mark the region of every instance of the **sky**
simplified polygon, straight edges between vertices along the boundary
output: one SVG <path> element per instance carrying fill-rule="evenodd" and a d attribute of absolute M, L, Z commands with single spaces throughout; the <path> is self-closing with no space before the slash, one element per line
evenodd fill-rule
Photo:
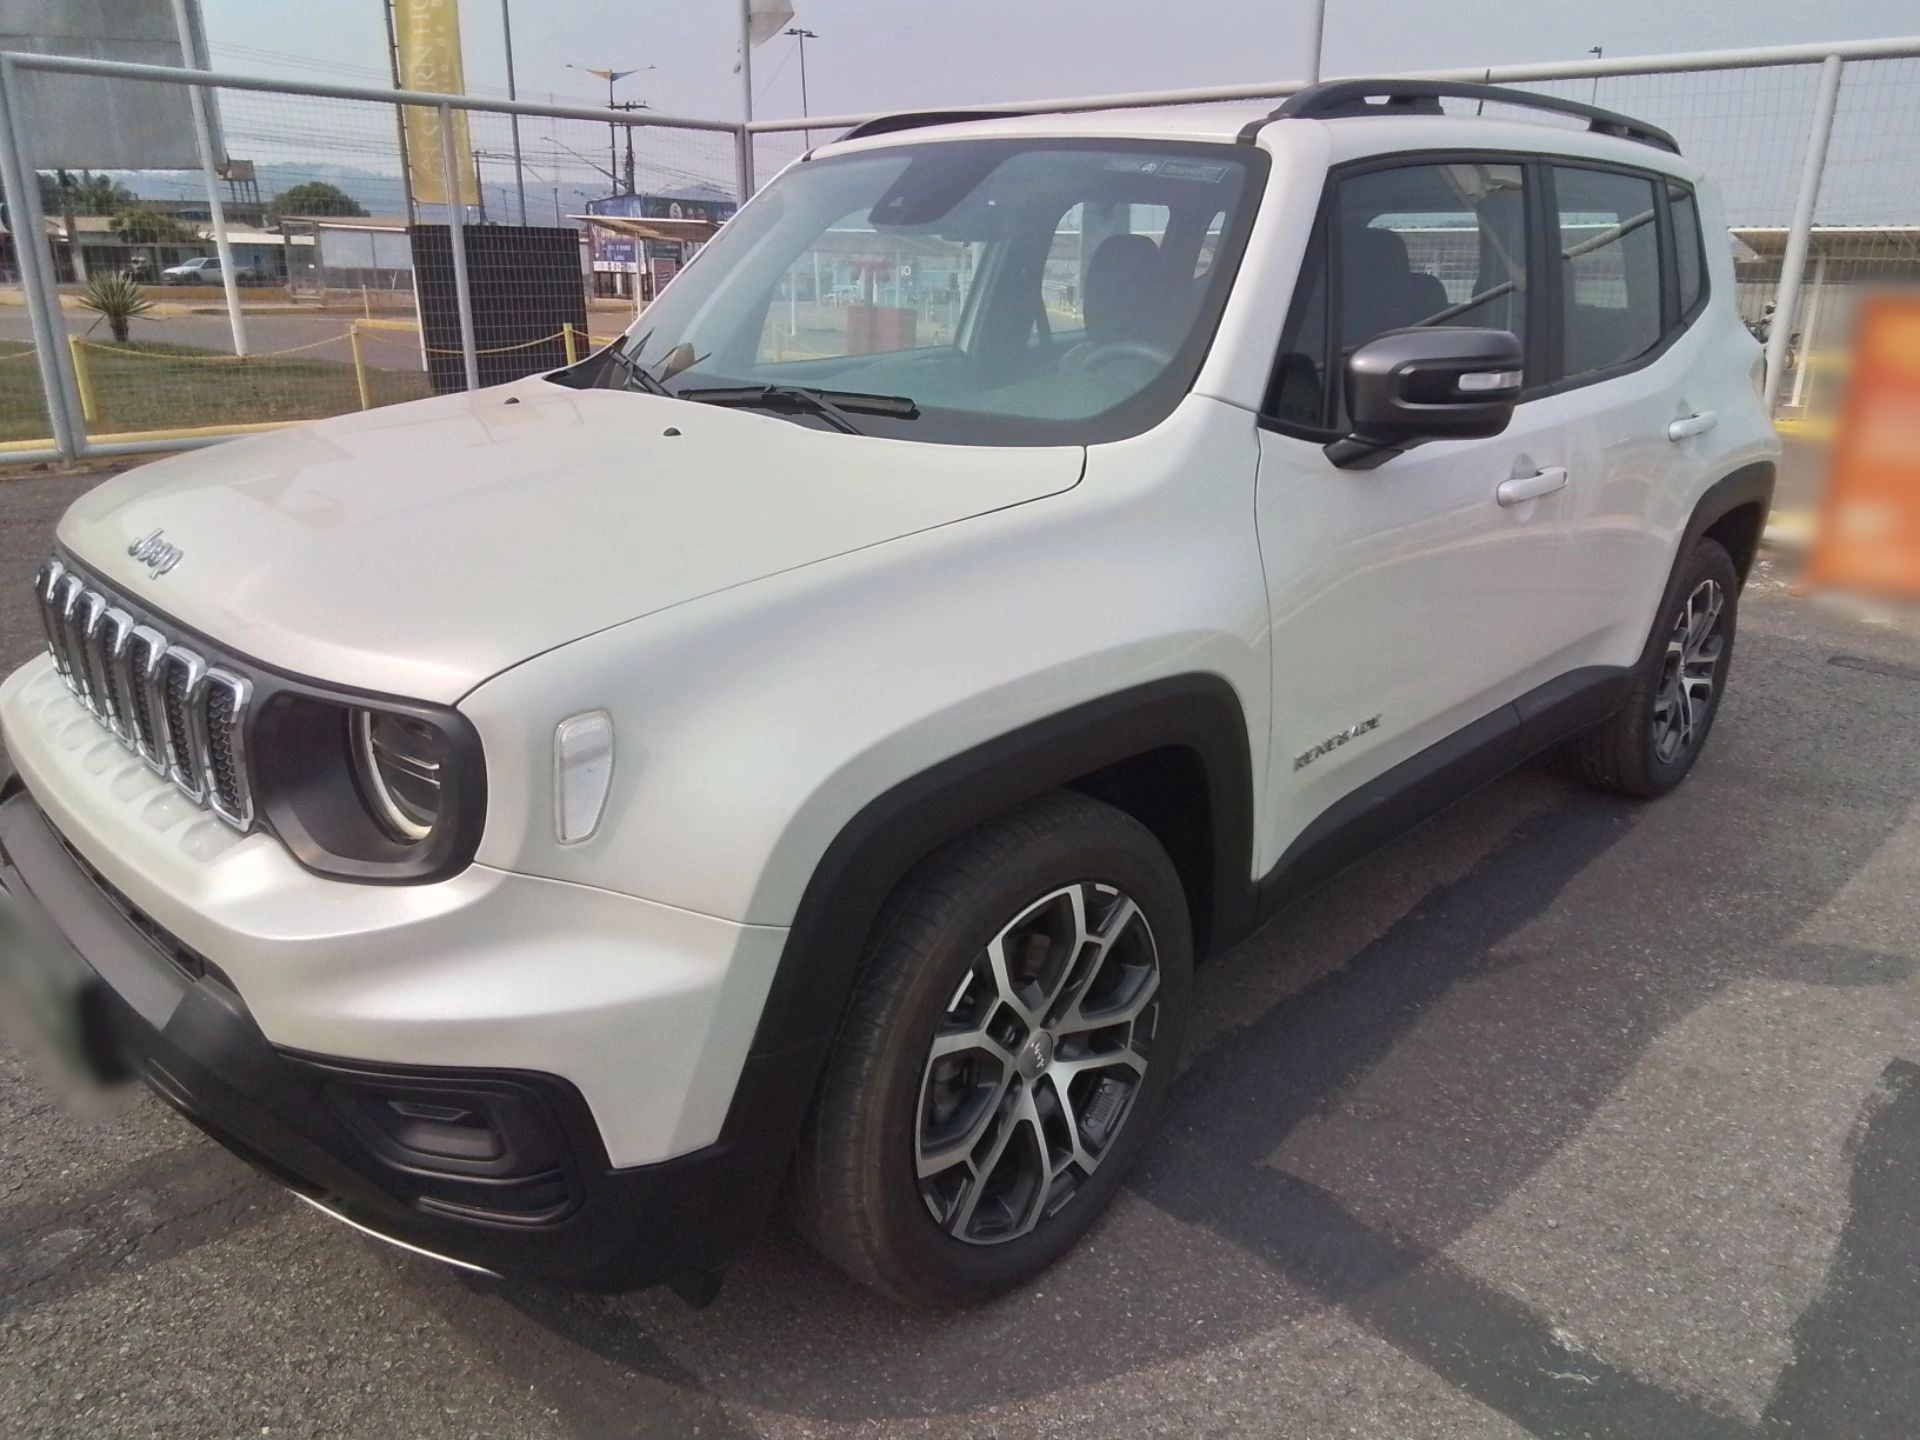
<path fill-rule="evenodd" d="M 811 114 L 823 115 L 1296 78 L 1305 73 L 1308 4 L 1295 0 L 796 0 L 797 22 L 818 33 L 805 52 Z M 1323 72 L 1332 75 L 1580 59 L 1597 45 L 1610 57 L 1891 36 L 1920 31 L 1911 0 L 1406 0 L 1328 0 Z M 732 120 L 740 115 L 737 0 L 511 0 L 516 76 L 522 98 L 604 104 L 605 83 L 568 66 L 641 70 L 619 84 L 618 98 L 646 102 L 657 114 Z M 1722 181 L 1733 223 L 1776 224 L 1787 218 L 1814 87 L 1814 66 L 1760 71 L 1588 81 L 1541 87 L 1614 107 L 1669 127 Z M 389 85 L 382 0 L 200 0 L 216 68 L 296 80 Z M 1910 158 L 1920 127 L 1920 59 L 1849 67 L 1822 221 L 1920 222 L 1920 170 Z M 391 118 L 365 107 L 227 92 L 222 101 L 231 152 L 270 163 L 329 162 L 394 174 Z M 608 130 L 586 121 L 524 121 L 530 218 L 542 221 L 579 210 L 587 196 L 606 192 Z M 639 133 L 640 189 L 731 179 L 733 162 L 726 137 L 653 129 Z M 505 95 L 500 0 L 460 0 L 468 90 Z M 762 119 L 800 115 L 800 69 L 794 40 L 778 35 L 755 51 L 756 115 Z M 504 120 L 474 118 L 490 205 L 503 210 L 512 173 Z M 763 178 L 802 147 L 798 137 L 764 137 L 757 148 Z"/>
<path fill-rule="evenodd" d="M 1304 71 L 1307 5 L 1278 0 L 795 0 L 797 22 L 819 33 L 806 54 L 810 111 L 829 114 L 1019 98 L 1293 78 Z M 1611 56 L 1896 35 L 1920 30 L 1913 0 L 1584 0 L 1328 0 L 1324 54 L 1326 74 L 1580 58 L 1595 45 Z M 601 83 L 565 67 L 658 68 L 623 82 L 618 93 L 669 114 L 733 119 L 739 115 L 739 82 L 732 72 L 738 12 L 732 0 L 512 0 L 516 78 L 522 95 L 605 101 Z M 216 64 L 251 73 L 379 84 L 387 74 L 381 0 L 201 0 Z M 505 93 L 499 0 L 463 0 L 462 17 L 469 89 Z M 756 51 L 756 110 L 762 118 L 800 114 L 799 72 L 793 41 L 781 36 Z"/>

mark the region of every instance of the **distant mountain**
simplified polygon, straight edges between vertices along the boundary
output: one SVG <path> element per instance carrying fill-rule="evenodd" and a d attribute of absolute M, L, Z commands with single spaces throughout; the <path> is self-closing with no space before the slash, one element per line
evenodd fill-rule
<path fill-rule="evenodd" d="M 319 181 L 334 185 L 350 196 L 372 216 L 395 217 L 405 214 L 405 194 L 398 174 L 327 163 L 291 164 L 262 162 L 255 166 L 259 196 L 264 202 L 302 182 Z M 605 185 L 591 187 L 540 180 L 531 171 L 526 178 L 527 219 L 532 224 L 566 223 L 563 217 L 585 213 L 588 202 L 606 195 Z M 195 171 L 106 171 L 141 198 L 178 200 L 204 198 L 204 181 Z M 485 210 L 490 218 L 503 221 L 517 218 L 517 202 L 511 161 L 488 156 L 482 163 Z M 649 193 L 711 188 L 663 177 Z M 649 177 L 644 172 L 638 177 L 642 188 L 647 190 Z M 233 193 L 223 184 L 223 199 Z M 714 194 L 730 196 L 730 191 L 714 190 Z"/>

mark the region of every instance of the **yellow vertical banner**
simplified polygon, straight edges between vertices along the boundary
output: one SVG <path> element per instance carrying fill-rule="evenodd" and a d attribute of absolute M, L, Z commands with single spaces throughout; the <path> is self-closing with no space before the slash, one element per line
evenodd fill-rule
<path fill-rule="evenodd" d="M 392 0 L 401 86 L 411 90 L 463 95 L 464 79 L 457 0 Z M 439 111 L 411 105 L 403 110 L 410 188 L 416 202 L 444 205 L 450 201 Z M 452 148 L 456 170 L 454 203 L 473 204 L 479 202 L 466 110 L 452 110 Z"/>

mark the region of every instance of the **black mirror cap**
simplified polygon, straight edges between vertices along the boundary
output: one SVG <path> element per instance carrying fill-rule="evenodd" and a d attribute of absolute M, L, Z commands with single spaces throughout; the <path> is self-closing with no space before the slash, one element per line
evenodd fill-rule
<path fill-rule="evenodd" d="M 1446 438 L 1485 438 L 1501 434 L 1509 423 L 1523 385 L 1524 352 L 1519 338 L 1507 330 L 1415 327 L 1384 332 L 1358 347 L 1347 359 L 1344 379 L 1352 433 L 1326 446 L 1328 457 L 1341 468 L 1370 468 L 1423 441 Z"/>

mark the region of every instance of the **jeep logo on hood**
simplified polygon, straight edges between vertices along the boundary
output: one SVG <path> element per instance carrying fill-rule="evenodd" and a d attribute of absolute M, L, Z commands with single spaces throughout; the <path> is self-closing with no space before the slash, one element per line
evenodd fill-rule
<path fill-rule="evenodd" d="M 167 573 L 179 563 L 184 553 L 181 548 L 163 539 L 163 530 L 157 529 L 150 534 L 129 544 L 127 551 L 128 555 L 147 566 L 152 577 L 157 578 Z"/>

